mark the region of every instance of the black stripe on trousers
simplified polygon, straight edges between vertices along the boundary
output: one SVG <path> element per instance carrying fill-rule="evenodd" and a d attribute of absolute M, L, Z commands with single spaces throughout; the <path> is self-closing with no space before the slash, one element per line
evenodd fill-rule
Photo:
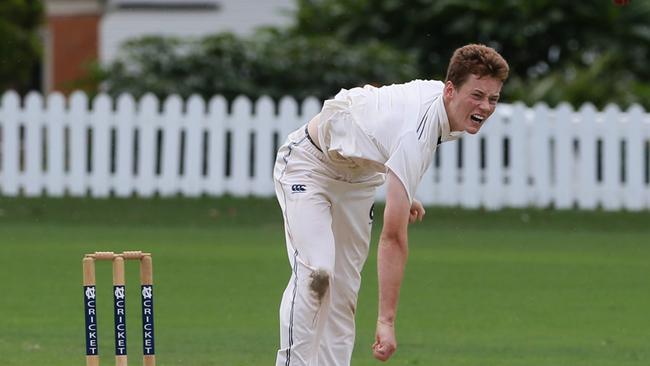
<path fill-rule="evenodd" d="M 293 345 L 293 321 L 294 307 L 298 284 L 297 267 L 297 258 L 298 252 L 296 249 L 294 252 L 293 275 L 294 273 L 294 287 L 290 313 L 289 336 L 289 346 L 287 350 L 287 356 L 285 365 L 288 366 L 290 365 L 291 353 L 291 348 Z"/>
<path fill-rule="evenodd" d="M 293 345 L 293 319 L 295 300 L 297 292 L 298 283 L 297 268 L 297 261 L 298 251 L 294 249 L 294 261 L 292 270 L 294 274 L 294 288 L 292 300 L 290 313 L 289 336 L 289 346 L 286 352 L 286 359 L 285 366 L 289 366 L 291 357 L 291 349 Z M 281 174 L 280 180 L 282 179 L 288 165 L 288 159 L 293 151 L 293 147 L 301 143 L 307 137 L 304 137 L 297 142 L 291 142 L 288 147 L 289 152 L 282 158 L 285 163 L 285 166 Z M 285 212 L 285 217 L 284 217 L 288 232 L 289 239 L 293 241 L 291 237 L 291 231 L 289 224 L 288 217 Z M 286 193 L 284 192 L 284 188 L 281 188 L 283 195 L 285 211 L 287 210 L 288 209 L 286 197 Z M 283 183 L 279 182 L 281 186 Z"/>

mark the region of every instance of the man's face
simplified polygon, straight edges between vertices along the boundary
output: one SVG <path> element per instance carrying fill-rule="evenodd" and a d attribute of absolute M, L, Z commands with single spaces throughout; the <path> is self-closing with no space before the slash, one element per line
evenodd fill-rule
<path fill-rule="evenodd" d="M 495 109 L 498 101 L 503 83 L 499 79 L 487 76 L 479 78 L 472 73 L 460 88 L 455 87 L 450 81 L 446 81 L 444 92 L 446 109 L 450 123 L 450 127 L 452 131 L 466 131 L 467 133 L 474 134 L 478 132 L 485 121 L 491 116 Z"/>

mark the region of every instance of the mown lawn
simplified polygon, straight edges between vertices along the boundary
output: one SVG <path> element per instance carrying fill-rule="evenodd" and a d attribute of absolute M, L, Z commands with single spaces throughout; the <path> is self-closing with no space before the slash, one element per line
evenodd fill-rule
<path fill-rule="evenodd" d="M 274 200 L 228 198 L 119 200 L 0 198 L 0 365 L 84 365 L 81 259 L 85 251 L 142 249 L 153 253 L 156 301 L 156 346 L 158 365 L 272 365 L 278 340 L 277 307 L 290 271 L 284 248 L 281 216 Z M 411 252 L 401 299 L 397 328 L 399 349 L 389 365 L 432 365 L 613 366 L 650 365 L 650 214 L 524 210 L 492 212 L 431 208 L 424 222 L 413 227 L 410 234 Z M 357 341 L 352 365 L 379 365 L 370 355 L 376 313 L 376 232 L 357 308 Z M 112 310 L 109 263 L 98 263 L 100 346 L 104 364 L 113 364 Z M 130 365 L 142 365 L 137 266 L 130 264 L 127 279 Z"/>

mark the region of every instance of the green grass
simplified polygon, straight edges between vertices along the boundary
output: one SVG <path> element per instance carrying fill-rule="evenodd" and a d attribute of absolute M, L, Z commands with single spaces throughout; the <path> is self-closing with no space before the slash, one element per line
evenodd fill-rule
<path fill-rule="evenodd" d="M 0 198 L 0 366 L 37 365 L 67 366 L 84 364 L 81 264 L 83 252 L 140 249 L 153 252 L 156 300 L 156 344 L 159 366 L 191 365 L 272 365 L 278 341 L 277 314 L 279 300 L 290 271 L 284 247 L 281 216 L 274 200 L 230 199 L 153 199 L 149 200 L 21 199 Z M 615 366 L 650 365 L 650 213 L 559 212 L 534 210 L 509 210 L 492 213 L 446 209 L 429 209 L 424 223 L 414 226 L 410 233 L 411 253 L 402 293 L 397 327 L 399 348 L 390 365 L 430 365 Z M 362 287 L 357 315 L 357 341 L 352 365 L 379 365 L 370 355 L 376 314 L 375 233 Z M 109 263 L 98 263 L 100 342 L 104 365 L 113 363 L 112 315 Z M 141 365 L 141 339 L 136 265 L 127 266 L 128 312 L 130 365 Z"/>

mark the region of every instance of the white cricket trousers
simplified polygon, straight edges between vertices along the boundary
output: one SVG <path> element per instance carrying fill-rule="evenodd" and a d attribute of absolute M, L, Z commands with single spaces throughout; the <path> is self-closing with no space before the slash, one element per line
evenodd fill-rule
<path fill-rule="evenodd" d="M 362 268 L 367 258 L 373 217 L 372 211 L 376 187 L 383 182 L 383 175 L 375 173 L 359 174 L 358 169 L 348 166 L 334 166 L 326 161 L 323 154 L 308 138 L 304 126 L 289 135 L 287 142 L 279 150 L 274 170 L 276 192 L 284 217 L 287 251 L 292 273 L 283 295 L 280 308 L 280 348 L 277 353 L 276 366 L 349 366 L 355 339 L 355 313 Z"/>

